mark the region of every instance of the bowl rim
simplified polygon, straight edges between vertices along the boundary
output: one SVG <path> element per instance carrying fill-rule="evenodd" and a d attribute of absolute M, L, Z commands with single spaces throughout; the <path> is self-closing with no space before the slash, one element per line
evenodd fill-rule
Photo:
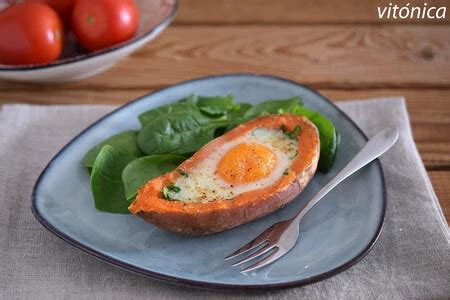
<path fill-rule="evenodd" d="M 0 71 L 3 72 L 26 71 L 48 69 L 54 67 L 70 64 L 91 59 L 106 54 L 111 53 L 117 50 L 122 49 L 130 45 L 143 40 L 155 32 L 159 31 L 164 29 L 171 23 L 175 16 L 178 8 L 178 0 L 170 0 L 173 4 L 169 12 L 158 24 L 154 26 L 148 31 L 137 37 L 135 37 L 119 44 L 99 50 L 62 59 L 59 59 L 53 62 L 47 63 L 34 64 L 14 65 L 10 65 L 0 64 Z M 161 0 L 162 3 L 168 0 Z"/>
<path fill-rule="evenodd" d="M 379 159 L 374 160 L 373 164 L 375 164 L 380 174 L 381 180 L 382 197 L 383 199 L 380 218 L 375 232 L 370 241 L 364 249 L 346 262 L 330 270 L 311 277 L 278 283 L 262 284 L 250 284 L 242 285 L 223 283 L 216 283 L 200 280 L 188 279 L 174 275 L 166 275 L 153 271 L 122 261 L 90 247 L 77 241 L 73 238 L 50 223 L 40 212 L 38 204 L 38 190 L 41 182 L 44 178 L 55 160 L 71 145 L 81 136 L 107 118 L 134 103 L 145 100 L 146 98 L 177 86 L 194 83 L 199 81 L 217 78 L 238 77 L 264 78 L 292 84 L 303 88 L 317 95 L 334 108 L 339 114 L 343 118 L 351 124 L 361 135 L 368 142 L 368 137 L 349 116 L 345 113 L 335 104 L 316 90 L 308 86 L 293 80 L 273 75 L 240 72 L 242 73 L 228 73 L 213 75 L 209 75 L 179 82 L 146 94 L 122 105 L 97 120 L 83 130 L 59 150 L 59 151 L 50 161 L 40 174 L 34 185 L 31 197 L 31 210 L 36 219 L 48 230 L 66 242 L 82 251 L 110 264 L 133 273 L 149 278 L 178 285 L 217 290 L 231 289 L 238 290 L 274 290 L 304 286 L 330 278 L 348 269 L 365 258 L 375 245 L 379 239 L 384 226 L 387 206 L 387 191 L 384 171 Z"/>

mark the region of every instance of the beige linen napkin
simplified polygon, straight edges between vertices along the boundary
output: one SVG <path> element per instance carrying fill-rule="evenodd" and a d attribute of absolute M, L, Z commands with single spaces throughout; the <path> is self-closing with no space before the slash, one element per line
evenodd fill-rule
<path fill-rule="evenodd" d="M 386 178 L 388 203 L 384 229 L 378 242 L 370 253 L 358 264 L 330 279 L 304 287 L 269 292 L 217 291 L 177 286 L 142 277 L 111 266 L 86 254 L 64 242 L 49 232 L 34 219 L 30 209 L 30 198 L 33 184 L 44 167 L 54 154 L 75 135 L 101 116 L 114 109 L 114 106 L 85 105 L 45 106 L 17 105 L 5 105 L 0 115 L 0 298 L 6 299 L 21 298 L 37 299 L 98 298 L 110 299 L 137 298 L 159 299 L 190 298 L 198 299 L 241 298 L 269 299 L 286 297 L 319 298 L 444 298 L 450 296 L 450 265 L 448 228 L 412 138 L 408 115 L 403 99 L 398 98 L 340 103 L 340 107 L 370 136 L 388 125 L 396 125 L 400 131 L 400 138 L 396 145 L 381 158 Z"/>

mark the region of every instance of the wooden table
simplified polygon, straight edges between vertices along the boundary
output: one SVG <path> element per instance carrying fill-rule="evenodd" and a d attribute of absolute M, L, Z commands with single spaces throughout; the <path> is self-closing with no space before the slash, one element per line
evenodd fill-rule
<path fill-rule="evenodd" d="M 447 7 L 447 18 L 443 20 L 378 20 L 377 6 L 386 1 L 372 0 L 363 1 L 297 0 L 274 1 L 270 0 L 181 0 L 177 17 L 173 25 L 153 42 L 102 75 L 82 81 L 63 85 L 46 86 L 0 81 L 0 103 L 17 102 L 54 104 L 59 103 L 123 103 L 156 89 L 190 78 L 212 74 L 232 72 L 247 72 L 264 73 L 282 76 L 307 84 L 317 89 L 326 96 L 335 101 L 382 96 L 406 96 L 415 140 L 447 219 L 450 220 L 450 25 L 450 0 L 433 0 L 434 5 Z M 402 1 L 419 4 L 423 6 L 423 1 Z"/>

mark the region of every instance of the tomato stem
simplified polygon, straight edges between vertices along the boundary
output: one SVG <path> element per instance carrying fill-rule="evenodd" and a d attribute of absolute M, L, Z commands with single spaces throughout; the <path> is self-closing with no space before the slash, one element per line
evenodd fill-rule
<path fill-rule="evenodd" d="M 88 22 L 86 23 L 90 25 L 94 24 L 95 20 L 94 16 L 90 15 L 89 15 L 86 20 Z"/>

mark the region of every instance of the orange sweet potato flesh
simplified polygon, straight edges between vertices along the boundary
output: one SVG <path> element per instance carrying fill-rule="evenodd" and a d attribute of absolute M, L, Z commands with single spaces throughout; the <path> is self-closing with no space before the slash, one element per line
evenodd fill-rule
<path fill-rule="evenodd" d="M 135 201 L 129 207 L 130 212 L 161 228 L 187 235 L 206 235 L 226 230 L 262 217 L 273 212 L 291 201 L 300 193 L 309 182 L 315 173 L 318 164 L 320 144 L 318 130 L 309 120 L 302 116 L 284 114 L 260 117 L 240 125 L 205 145 L 189 159 L 182 163 L 176 170 L 151 180 L 140 189 Z M 282 125 L 290 132 L 298 125 L 302 126 L 298 136 L 298 142 L 297 146 L 298 154 L 291 162 L 291 167 L 288 173 L 270 186 L 243 193 L 230 200 L 219 200 L 205 203 L 177 201 L 171 201 L 164 199 L 161 191 L 164 187 L 173 182 L 180 176 L 178 169 L 182 169 L 188 173 L 192 169 L 219 147 L 223 144 L 258 128 L 280 129 Z"/>

